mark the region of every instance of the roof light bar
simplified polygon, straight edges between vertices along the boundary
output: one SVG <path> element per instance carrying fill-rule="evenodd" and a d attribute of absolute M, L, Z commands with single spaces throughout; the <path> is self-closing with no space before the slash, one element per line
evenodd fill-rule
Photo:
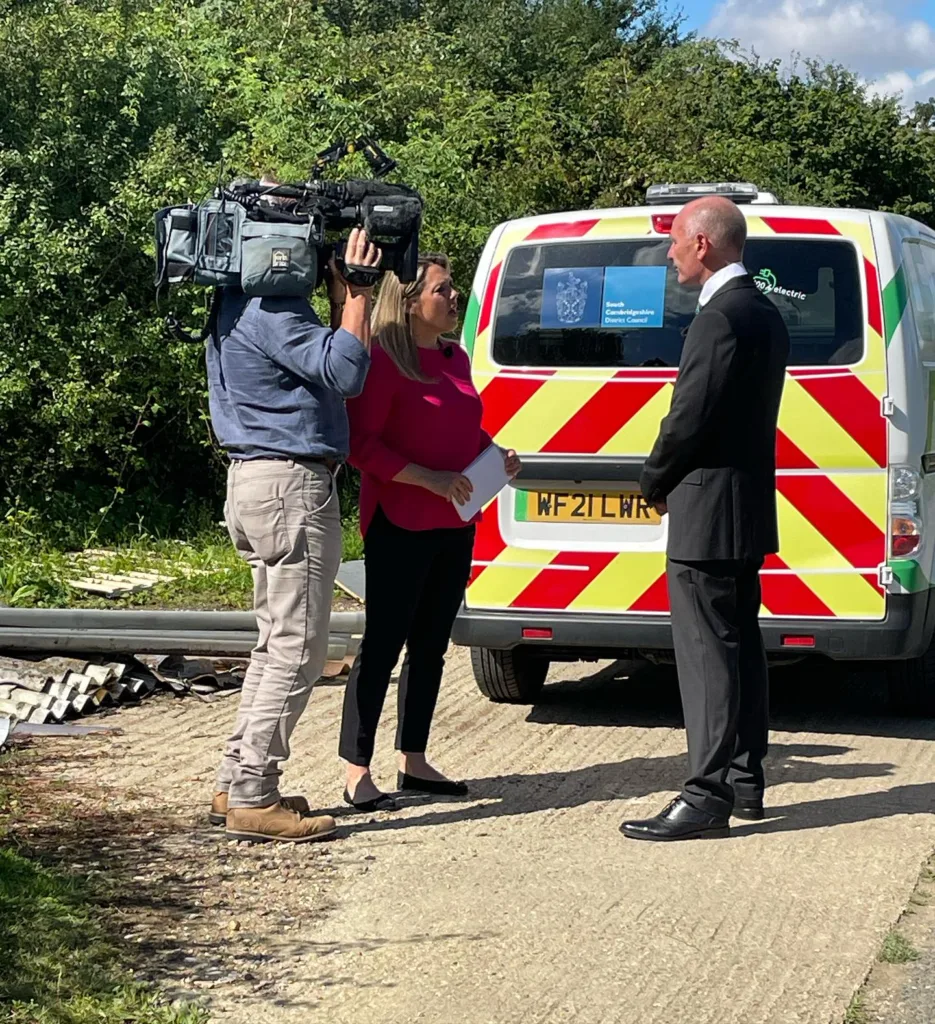
<path fill-rule="evenodd" d="M 755 202 L 759 195 L 759 189 L 755 184 L 739 182 L 723 182 L 721 183 L 703 183 L 657 184 L 649 187 L 646 194 L 647 205 L 679 204 L 686 203 L 703 196 L 716 195 L 723 196 L 739 204 Z"/>

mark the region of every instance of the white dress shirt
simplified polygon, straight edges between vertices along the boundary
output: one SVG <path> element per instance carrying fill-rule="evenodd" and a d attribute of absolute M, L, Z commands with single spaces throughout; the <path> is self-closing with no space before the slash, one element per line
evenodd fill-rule
<path fill-rule="evenodd" d="M 707 304 L 723 286 L 733 279 L 747 274 L 747 270 L 741 262 L 735 262 L 724 267 L 713 274 L 706 282 L 702 288 L 698 303 L 699 309 Z"/>

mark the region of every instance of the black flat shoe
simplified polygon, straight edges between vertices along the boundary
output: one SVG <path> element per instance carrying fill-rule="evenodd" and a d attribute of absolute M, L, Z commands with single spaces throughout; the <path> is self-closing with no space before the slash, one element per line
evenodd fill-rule
<path fill-rule="evenodd" d="M 395 800 L 387 794 L 381 793 L 378 797 L 368 800 L 356 802 L 352 799 L 347 789 L 345 789 L 343 796 L 344 801 L 358 811 L 364 812 L 383 811 L 394 811 L 399 809 L 399 806 Z"/>
<path fill-rule="evenodd" d="M 397 788 L 401 791 L 419 792 L 436 795 L 463 796 L 468 794 L 469 789 L 466 783 L 447 780 L 442 781 L 422 779 L 418 777 L 401 772 L 399 772 L 397 778 Z"/>
<path fill-rule="evenodd" d="M 656 817 L 640 821 L 626 821 L 620 826 L 620 830 L 626 838 L 651 841 L 671 841 L 708 838 L 723 838 L 730 835 L 729 820 L 724 818 L 696 809 L 680 797 L 674 800 Z"/>

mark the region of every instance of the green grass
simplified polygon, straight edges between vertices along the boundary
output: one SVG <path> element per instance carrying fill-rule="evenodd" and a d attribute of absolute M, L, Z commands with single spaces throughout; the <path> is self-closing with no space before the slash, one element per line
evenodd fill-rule
<path fill-rule="evenodd" d="M 357 510 L 342 517 L 342 559 L 346 561 L 363 559 L 363 541 L 360 534 L 359 517 Z"/>
<path fill-rule="evenodd" d="M 0 1018 L 12 1024 L 202 1024 L 209 1019 L 206 1010 L 192 1004 L 168 1004 L 151 988 L 135 982 L 123 949 L 101 923 L 101 910 L 88 883 L 39 864 L 21 854 L 9 840 L 8 828 L 22 811 L 15 795 L 0 787 L 0 822 L 6 822 L 7 828 L 0 827 Z"/>
<path fill-rule="evenodd" d="M 869 1024 L 869 1020 L 868 1011 L 863 997 L 861 993 L 856 993 L 845 1013 L 843 1024 Z"/>
<path fill-rule="evenodd" d="M 0 603 L 15 607 L 76 608 L 130 608 L 137 607 L 229 610 L 248 609 L 252 606 L 252 584 L 249 566 L 237 555 L 223 526 L 203 527 L 189 540 L 156 538 L 139 529 L 105 541 L 90 538 L 77 548 L 106 549 L 114 554 L 86 559 L 65 550 L 50 537 L 35 512 L 12 511 L 0 520 Z M 117 600 L 93 595 L 71 586 L 68 581 L 88 575 L 92 564 L 113 576 L 132 571 L 149 571 L 176 578 L 171 582 Z M 363 557 L 356 512 L 345 516 L 342 525 L 344 560 Z"/>
<path fill-rule="evenodd" d="M 920 955 L 910 941 L 898 932 L 894 930 L 888 934 L 883 943 L 879 956 L 879 961 L 890 964 L 902 964 L 918 960 Z"/>

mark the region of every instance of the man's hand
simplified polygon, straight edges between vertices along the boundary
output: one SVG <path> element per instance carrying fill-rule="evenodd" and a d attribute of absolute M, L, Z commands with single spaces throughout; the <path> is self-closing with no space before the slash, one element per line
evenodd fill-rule
<path fill-rule="evenodd" d="M 370 351 L 370 318 L 373 287 L 363 287 L 352 285 L 341 275 L 333 258 L 329 264 L 328 290 L 332 308 L 331 325 L 333 330 L 343 328 L 356 337 L 368 352 Z M 382 251 L 370 241 L 365 230 L 361 228 L 351 230 L 345 255 L 345 263 L 357 266 L 376 269 L 381 264 Z"/>
<path fill-rule="evenodd" d="M 436 495 L 459 505 L 464 505 L 468 500 L 473 490 L 473 485 L 467 477 L 460 473 L 444 471 L 430 471 L 427 475 L 425 482 L 426 488 Z"/>
<path fill-rule="evenodd" d="M 369 241 L 365 228 L 354 228 L 350 233 L 344 259 L 346 264 L 377 269 L 382 261 L 382 250 Z M 350 286 L 338 269 L 334 257 L 329 260 L 327 279 L 329 299 L 333 306 L 344 306 L 350 289 L 350 295 L 369 294 L 373 288 L 361 288 L 357 286 Z"/>
<path fill-rule="evenodd" d="M 665 516 L 668 512 L 667 504 L 663 501 L 653 502 L 653 507 L 657 513 L 661 516 Z"/>
<path fill-rule="evenodd" d="M 506 450 L 502 449 L 504 456 L 504 467 L 508 476 L 512 481 L 519 474 L 522 469 L 522 463 L 515 450 L 509 449 Z"/>
<path fill-rule="evenodd" d="M 382 250 L 369 240 L 366 230 L 362 228 L 354 228 L 350 233 L 344 257 L 344 261 L 346 265 L 376 270 L 382 261 Z M 373 290 L 372 286 L 368 288 L 349 284 L 345 279 L 337 274 L 351 298 L 360 295 L 370 295 Z"/>

